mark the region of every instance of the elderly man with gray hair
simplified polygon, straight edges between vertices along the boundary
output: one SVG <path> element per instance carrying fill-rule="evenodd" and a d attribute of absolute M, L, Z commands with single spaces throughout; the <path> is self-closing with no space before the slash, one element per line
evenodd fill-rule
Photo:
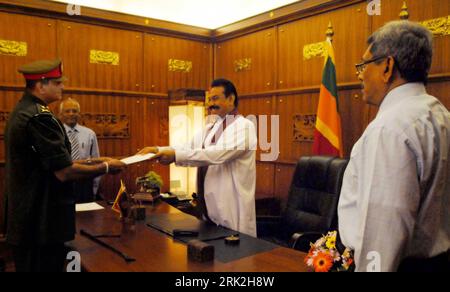
<path fill-rule="evenodd" d="M 60 103 L 60 119 L 63 123 L 71 144 L 72 150 L 72 161 L 88 160 L 100 157 L 97 138 L 95 132 L 92 130 L 79 124 L 80 116 L 80 105 L 78 101 L 71 98 L 67 98 Z M 78 180 L 74 182 L 74 195 L 75 193 L 77 203 L 85 203 L 95 201 L 98 190 L 101 177 L 98 177 L 94 179 L 88 179 Z"/>
<path fill-rule="evenodd" d="M 408 21 L 395 21 L 387 24 L 374 33 L 368 40 L 368 48 L 363 57 L 363 62 L 357 65 L 358 77 L 363 84 L 364 102 L 380 107 L 375 119 L 368 127 L 352 150 L 350 162 L 345 173 L 338 209 L 340 236 L 343 244 L 354 251 L 356 271 L 443 271 L 448 269 L 447 252 L 450 246 L 450 115 L 445 106 L 440 103 L 438 99 L 428 94 L 425 87 L 432 62 L 432 45 L 433 37 L 430 31 L 418 24 Z"/>

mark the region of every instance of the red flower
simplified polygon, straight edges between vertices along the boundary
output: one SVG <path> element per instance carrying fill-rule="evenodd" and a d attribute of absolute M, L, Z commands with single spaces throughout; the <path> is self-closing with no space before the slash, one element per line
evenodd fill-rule
<path fill-rule="evenodd" d="M 321 252 L 320 251 L 314 259 L 313 263 L 315 271 L 316 272 L 329 272 L 333 265 L 333 258 L 329 255 L 325 253 Z"/>
<path fill-rule="evenodd" d="M 350 257 L 347 261 L 347 265 L 350 266 L 353 264 L 353 259 L 351 258 Z"/>

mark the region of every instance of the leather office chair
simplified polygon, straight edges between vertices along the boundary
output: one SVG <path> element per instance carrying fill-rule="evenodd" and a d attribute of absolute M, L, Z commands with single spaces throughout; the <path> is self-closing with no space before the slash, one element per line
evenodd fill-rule
<path fill-rule="evenodd" d="M 287 204 L 285 209 L 279 217 L 262 216 L 257 218 L 258 233 L 259 237 L 276 243 L 285 246 L 308 252 L 310 246 L 309 243 L 313 242 L 329 231 L 333 230 L 337 230 L 337 208 L 343 177 L 348 161 L 344 159 L 329 157 L 315 156 L 313 157 L 302 157 L 297 164 L 289 192 Z"/>

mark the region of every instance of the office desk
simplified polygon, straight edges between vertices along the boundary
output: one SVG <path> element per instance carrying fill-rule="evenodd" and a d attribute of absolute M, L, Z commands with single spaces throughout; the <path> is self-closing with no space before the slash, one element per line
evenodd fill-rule
<path fill-rule="evenodd" d="M 298 251 L 281 247 L 231 262 L 223 263 L 217 260 L 207 263 L 189 261 L 187 257 L 187 246 L 171 237 L 149 227 L 143 222 L 138 222 L 134 225 L 127 225 L 119 221 L 117 214 L 111 211 L 110 206 L 102 205 L 107 207 L 103 210 L 77 213 L 77 230 L 84 229 L 93 234 L 121 234 L 121 238 L 102 238 L 102 241 L 106 242 L 121 251 L 135 258 L 135 262 L 127 263 L 118 255 L 83 236 L 77 234 L 75 240 L 68 243 L 67 246 L 81 253 L 81 263 L 83 270 L 91 272 L 140 272 L 144 271 L 153 272 L 257 272 L 294 272 L 309 271 L 304 262 L 305 254 Z M 179 210 L 163 202 L 159 202 L 147 208 L 147 217 L 157 214 L 180 213 Z"/>

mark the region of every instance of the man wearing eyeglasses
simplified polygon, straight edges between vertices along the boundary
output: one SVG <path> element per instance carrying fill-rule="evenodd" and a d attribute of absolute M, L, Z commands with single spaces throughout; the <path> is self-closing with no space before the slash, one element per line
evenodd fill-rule
<path fill-rule="evenodd" d="M 379 112 L 352 150 L 350 162 L 345 174 L 338 208 L 340 236 L 344 245 L 354 250 L 356 271 L 443 271 L 449 267 L 446 253 L 450 246 L 450 114 L 437 98 L 427 94 L 425 87 L 432 62 L 432 33 L 419 24 L 407 21 L 397 21 L 388 23 L 373 34 L 368 41 L 369 46 L 363 57 L 363 62 L 357 65 L 358 77 L 363 85 L 364 102 L 379 107 Z"/>

